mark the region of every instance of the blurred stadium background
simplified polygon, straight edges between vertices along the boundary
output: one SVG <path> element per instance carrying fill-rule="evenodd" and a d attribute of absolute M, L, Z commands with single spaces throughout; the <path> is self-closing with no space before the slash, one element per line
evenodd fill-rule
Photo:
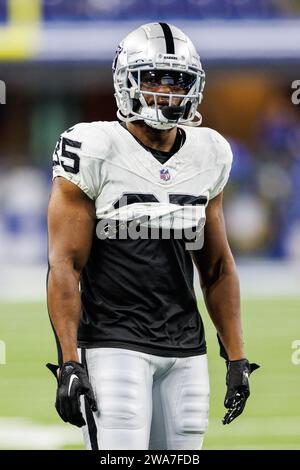
<path fill-rule="evenodd" d="M 299 372 L 300 366 L 292 363 L 292 342 L 300 337 L 299 325 L 300 299 L 300 107 L 292 104 L 292 81 L 299 79 L 300 51 L 300 0 L 262 0 L 0 0 L 0 79 L 6 83 L 6 104 L 0 107 L 0 331 L 2 351 L 6 345 L 6 365 L 0 356 L 0 448 L 27 449 L 82 448 L 80 431 L 59 421 L 53 406 L 55 385 L 44 366 L 45 362 L 55 360 L 54 340 L 49 325 L 45 306 L 46 244 L 46 210 L 51 182 L 51 155 L 60 132 L 80 121 L 113 120 L 116 112 L 111 75 L 111 62 L 119 39 L 141 23 L 166 20 L 184 29 L 194 42 L 201 56 L 207 79 L 201 112 L 204 126 L 215 128 L 230 140 L 235 156 L 230 182 L 226 190 L 225 203 L 226 220 L 232 248 L 237 260 L 242 290 L 244 327 L 249 359 L 262 363 L 262 367 L 252 378 L 252 394 L 244 416 L 226 428 L 222 425 L 225 367 L 218 354 L 215 336 L 199 294 L 199 300 L 207 330 L 212 393 L 210 427 L 204 445 L 205 449 L 300 449 Z"/>

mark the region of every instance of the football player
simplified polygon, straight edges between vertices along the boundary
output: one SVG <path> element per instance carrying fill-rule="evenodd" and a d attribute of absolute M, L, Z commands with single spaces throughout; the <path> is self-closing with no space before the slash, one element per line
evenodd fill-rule
<path fill-rule="evenodd" d="M 208 425 L 209 383 L 204 330 L 193 287 L 193 260 L 197 266 L 208 311 L 215 326 L 227 366 L 225 406 L 228 410 L 223 421 L 227 425 L 242 412 L 249 394 L 249 375 L 256 365 L 250 365 L 244 351 L 241 326 L 239 284 L 234 261 L 227 241 L 222 208 L 222 193 L 230 172 L 232 154 L 228 142 L 215 130 L 198 127 L 202 119 L 197 110 L 202 98 L 205 76 L 199 57 L 190 39 L 177 27 L 164 23 L 150 23 L 142 26 L 128 35 L 119 45 L 113 65 L 113 77 L 119 121 L 80 123 L 64 132 L 56 145 L 53 160 L 53 184 L 48 213 L 49 240 L 48 309 L 58 346 L 59 365 L 47 364 L 57 379 L 56 409 L 63 420 L 82 428 L 87 449 L 200 449 Z"/>

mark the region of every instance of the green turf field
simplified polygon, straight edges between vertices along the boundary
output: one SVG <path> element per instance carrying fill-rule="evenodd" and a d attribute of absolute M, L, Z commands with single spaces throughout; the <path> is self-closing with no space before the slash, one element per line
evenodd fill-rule
<path fill-rule="evenodd" d="M 243 415 L 226 427 L 221 424 L 221 419 L 224 413 L 223 400 L 225 389 L 225 370 L 224 361 L 219 357 L 215 333 L 207 314 L 203 312 L 203 316 L 206 327 L 211 383 L 211 401 L 210 426 L 204 444 L 204 449 L 300 449 L 300 365 L 293 365 L 291 359 L 292 351 L 291 344 L 296 339 L 300 339 L 300 299 L 262 299 L 243 301 L 243 322 L 248 356 L 250 360 L 261 364 L 261 368 L 251 376 L 251 386 L 252 394 Z M 60 421 L 54 409 L 55 380 L 50 375 L 44 364 L 48 361 L 55 362 L 56 358 L 54 340 L 44 304 L 17 304 L 0 304 L 0 339 L 6 343 L 7 364 L 0 366 L 0 448 L 19 448 L 34 447 L 34 442 L 39 442 L 39 448 L 80 448 L 80 431 L 70 425 L 64 424 Z"/>

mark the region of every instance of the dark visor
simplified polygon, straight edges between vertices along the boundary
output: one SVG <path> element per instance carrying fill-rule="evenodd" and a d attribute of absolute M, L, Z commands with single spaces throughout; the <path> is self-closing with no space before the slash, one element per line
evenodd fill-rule
<path fill-rule="evenodd" d="M 174 71 L 158 70 L 148 70 L 146 71 L 141 71 L 141 83 L 152 87 L 164 85 L 183 89 L 187 90 L 190 89 L 196 80 L 195 76 L 185 72 Z"/>

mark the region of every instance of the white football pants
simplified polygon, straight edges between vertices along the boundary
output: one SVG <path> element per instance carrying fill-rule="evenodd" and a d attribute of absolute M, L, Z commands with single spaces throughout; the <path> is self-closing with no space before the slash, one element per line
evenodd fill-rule
<path fill-rule="evenodd" d="M 94 348 L 92 349 L 79 349 L 81 362 L 86 364 L 90 380 L 98 406 L 98 412 L 92 412 L 88 406 L 85 399 L 81 396 L 81 407 L 87 425 L 82 428 L 86 449 L 113 450 L 119 449 L 124 450 L 142 449 L 165 450 L 171 449 L 200 450 L 208 423 L 209 397 L 209 381 L 206 355 L 201 355 L 179 358 L 168 358 L 120 348 Z"/>

